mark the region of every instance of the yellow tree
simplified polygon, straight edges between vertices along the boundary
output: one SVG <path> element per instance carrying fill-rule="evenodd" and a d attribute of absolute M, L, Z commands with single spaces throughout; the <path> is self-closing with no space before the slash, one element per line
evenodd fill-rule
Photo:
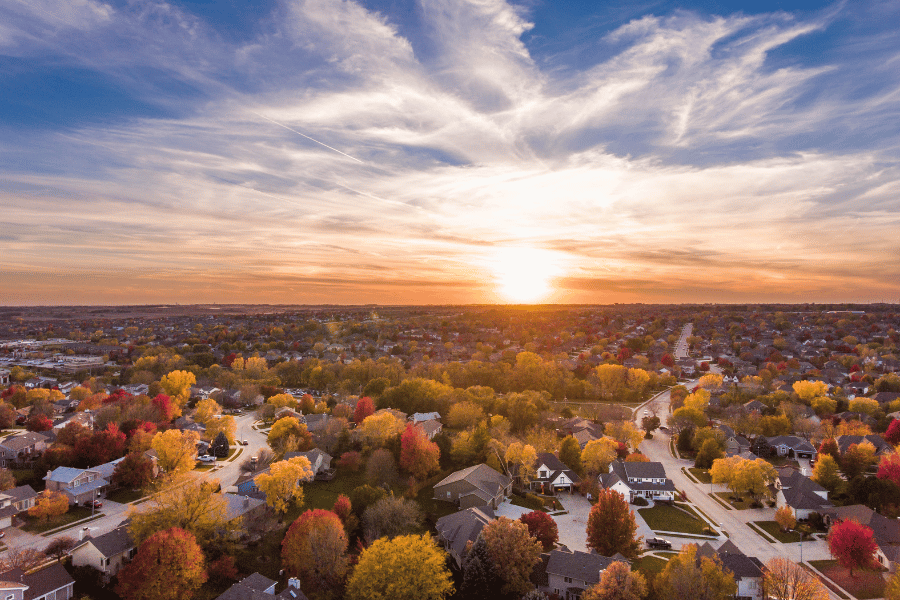
<path fill-rule="evenodd" d="M 278 409 L 286 407 L 294 408 L 297 404 L 296 399 L 292 395 L 285 393 L 274 395 L 268 398 L 267 403 Z"/>
<path fill-rule="evenodd" d="M 286 460 L 273 463 L 267 471 L 258 475 L 253 479 L 257 486 L 266 496 L 266 503 L 278 513 L 284 514 L 292 504 L 301 504 L 303 500 L 303 489 L 299 482 L 312 480 L 313 476 L 311 464 L 306 457 L 301 456 Z"/>
<path fill-rule="evenodd" d="M 726 458 L 714 460 L 710 471 L 710 475 L 713 483 L 720 483 L 724 484 L 733 492 L 737 491 L 736 483 L 739 464 L 743 459 L 739 455 Z"/>
<path fill-rule="evenodd" d="M 777 473 L 773 465 L 763 459 L 759 458 L 754 460 L 747 460 L 743 459 L 738 464 L 736 477 L 734 481 L 734 485 L 738 490 L 746 492 L 755 499 L 759 499 L 762 496 L 768 493 L 768 485 L 774 481 L 777 476 Z"/>
<path fill-rule="evenodd" d="M 405 424 L 402 419 L 389 412 L 382 412 L 384 413 L 370 415 L 364 419 L 361 425 L 357 429 L 358 435 L 363 442 L 371 446 L 380 446 L 389 438 L 400 434 L 405 428 Z"/>
<path fill-rule="evenodd" d="M 213 441 L 219 432 L 224 433 L 230 445 L 235 444 L 235 436 L 237 428 L 236 422 L 232 416 L 228 415 L 210 419 L 206 424 L 205 438 Z"/>
<path fill-rule="evenodd" d="M 590 473 L 595 475 L 601 473 L 608 472 L 609 466 L 616 456 L 618 447 L 618 442 L 608 437 L 604 437 L 598 440 L 592 440 L 587 444 L 582 452 L 582 461 L 585 469 Z"/>
<path fill-rule="evenodd" d="M 191 431 L 180 431 L 175 428 L 156 434 L 151 442 L 152 449 L 156 451 L 158 466 L 167 473 L 180 473 L 189 471 L 194 468 L 197 451 L 196 444 L 199 438 L 198 433 Z"/>
<path fill-rule="evenodd" d="M 840 469 L 838 464 L 834 457 L 829 454 L 820 454 L 813 470 L 811 479 L 832 493 L 836 493 L 843 485 L 843 480 L 840 474 Z"/>
<path fill-rule="evenodd" d="M 873 398 L 868 398 L 863 397 L 850 400 L 849 405 L 849 410 L 852 412 L 858 412 L 871 416 L 880 409 L 880 403 Z"/>
<path fill-rule="evenodd" d="M 825 396 L 828 390 L 827 384 L 821 381 L 796 381 L 792 386 L 794 391 L 803 403 L 810 404 L 813 398 Z"/>
<path fill-rule="evenodd" d="M 194 420 L 198 423 L 205 425 L 216 416 L 221 415 L 222 408 L 212 397 L 198 402 L 194 415 Z"/>
<path fill-rule="evenodd" d="M 679 554 L 671 558 L 662 572 L 657 575 L 656 584 L 660 597 L 699 600 L 725 600 L 733 597 L 738 589 L 730 571 L 726 570 L 717 558 L 703 557 L 700 561 L 696 559 L 697 548 L 696 544 L 686 544 Z"/>
<path fill-rule="evenodd" d="M 392 539 L 380 538 L 360 554 L 357 565 L 348 581 L 346 596 L 349 600 L 442 600 L 451 594 L 454 588 L 447 565 L 447 554 L 438 547 L 428 534 L 399 536 Z"/>
<path fill-rule="evenodd" d="M 592 379 L 601 398 L 607 400 L 612 400 L 626 389 L 627 381 L 627 369 L 620 365 L 604 364 L 596 367 L 592 374 Z"/>
<path fill-rule="evenodd" d="M 52 517 L 59 516 L 66 513 L 69 508 L 69 502 L 67 496 L 61 492 L 46 490 L 38 495 L 34 505 L 28 511 L 30 516 L 47 520 Z"/>
<path fill-rule="evenodd" d="M 709 373 L 702 376 L 698 381 L 699 387 L 707 391 L 718 389 L 723 384 L 723 375 L 714 373 Z"/>
<path fill-rule="evenodd" d="M 785 505 L 777 510 L 775 514 L 775 520 L 780 526 L 782 531 L 787 531 L 793 529 L 796 525 L 796 518 L 793 511 L 790 506 Z"/>
<path fill-rule="evenodd" d="M 524 483 L 528 483 L 536 475 L 536 468 L 537 454 L 534 447 L 530 445 L 524 445 L 518 442 L 513 442 L 507 449 L 505 454 L 507 462 L 518 466 L 518 473 Z"/>
<path fill-rule="evenodd" d="M 175 370 L 162 377 L 160 384 L 166 394 L 171 398 L 173 405 L 176 409 L 175 416 L 180 416 L 183 408 L 189 399 L 190 391 L 190 387 L 196 383 L 196 379 L 193 373 L 181 370 Z"/>
<path fill-rule="evenodd" d="M 605 431 L 606 435 L 629 446 L 636 451 L 644 437 L 644 433 L 637 429 L 631 421 L 616 421 L 606 425 Z"/>
<path fill-rule="evenodd" d="M 700 389 L 686 397 L 684 401 L 684 407 L 693 410 L 703 413 L 707 410 L 709 404 L 710 396 L 709 392 L 704 389 Z"/>
<path fill-rule="evenodd" d="M 292 449 L 295 450 L 305 451 L 311 447 L 311 437 L 305 424 L 300 422 L 296 417 L 282 417 L 275 422 L 269 432 L 267 440 L 269 444 L 275 452 L 281 454 Z"/>
<path fill-rule="evenodd" d="M 581 596 L 582 600 L 640 600 L 647 595 L 647 581 L 639 571 L 632 571 L 627 563 L 616 561 L 607 567 L 601 574 L 600 582 L 589 589 Z"/>

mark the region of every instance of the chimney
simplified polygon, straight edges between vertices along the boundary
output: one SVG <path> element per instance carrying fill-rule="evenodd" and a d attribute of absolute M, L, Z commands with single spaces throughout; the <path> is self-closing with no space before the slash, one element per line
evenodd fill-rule
<path fill-rule="evenodd" d="M 52 471 L 50 470 L 47 471 L 46 479 L 50 479 L 51 475 L 52 475 Z"/>
<path fill-rule="evenodd" d="M 79 540 L 83 541 L 87 536 L 87 538 L 91 537 L 90 535 L 90 531 L 89 527 L 86 526 L 81 528 L 79 535 Z"/>
<path fill-rule="evenodd" d="M 249 497 L 245 497 L 243 503 L 244 507 L 247 508 L 249 507 Z"/>

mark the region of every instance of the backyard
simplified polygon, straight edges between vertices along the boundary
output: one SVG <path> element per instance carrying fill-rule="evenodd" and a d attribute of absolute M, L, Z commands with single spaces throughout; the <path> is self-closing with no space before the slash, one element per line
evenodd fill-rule
<path fill-rule="evenodd" d="M 707 530 L 707 523 L 677 507 L 661 504 L 657 504 L 651 508 L 639 509 L 638 512 L 650 528 L 655 531 L 678 532 L 692 534 L 704 534 Z"/>
<path fill-rule="evenodd" d="M 855 597 L 861 600 L 866 600 L 884 597 L 885 581 L 881 571 L 855 570 L 851 578 L 848 569 L 840 566 L 836 560 L 816 560 L 809 563 L 838 585 L 849 592 Z"/>

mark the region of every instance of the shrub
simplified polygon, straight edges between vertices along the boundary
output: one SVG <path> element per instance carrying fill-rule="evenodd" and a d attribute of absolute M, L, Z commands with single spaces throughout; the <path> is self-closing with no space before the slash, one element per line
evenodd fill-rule
<path fill-rule="evenodd" d="M 648 502 L 645 498 L 638 496 L 632 501 L 632 504 L 636 506 L 647 506 Z"/>
<path fill-rule="evenodd" d="M 526 493 L 524 497 L 523 503 L 533 510 L 543 510 L 544 506 L 544 502 L 542 498 L 534 494 Z"/>

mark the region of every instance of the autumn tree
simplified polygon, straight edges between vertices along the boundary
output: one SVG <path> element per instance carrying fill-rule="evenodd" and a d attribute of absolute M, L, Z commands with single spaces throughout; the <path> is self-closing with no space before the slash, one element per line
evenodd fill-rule
<path fill-rule="evenodd" d="M 896 571 L 889 579 L 885 588 L 885 600 L 900 600 L 900 571 Z"/>
<path fill-rule="evenodd" d="M 641 420 L 641 427 L 645 433 L 645 437 L 652 436 L 653 431 L 659 428 L 661 424 L 659 417 L 654 415 L 644 416 Z"/>
<path fill-rule="evenodd" d="M 624 462 L 651 462 L 649 458 L 645 455 L 639 452 L 635 452 L 630 454 L 626 457 Z"/>
<path fill-rule="evenodd" d="M 747 493 L 755 499 L 767 492 L 767 487 L 775 478 L 778 474 L 772 464 L 762 459 L 749 460 L 736 456 L 714 460 L 710 473 L 713 483 L 723 483 L 735 493 Z"/>
<path fill-rule="evenodd" d="M 364 536 L 368 543 L 383 537 L 392 538 L 415 532 L 421 527 L 423 520 L 423 514 L 417 502 L 406 498 L 389 495 L 380 499 L 365 509 L 362 520 Z"/>
<path fill-rule="evenodd" d="M 827 384 L 821 381 L 796 381 L 792 386 L 794 391 L 802 402 L 809 405 L 814 398 L 818 397 L 822 397 L 826 395 L 828 390 Z"/>
<path fill-rule="evenodd" d="M 21 546 L 11 548 L 3 553 L 2 557 L 0 557 L 0 572 L 4 573 L 13 569 L 19 569 L 25 572 L 29 571 L 44 563 L 47 557 L 44 553 L 34 548 Z"/>
<path fill-rule="evenodd" d="M 288 416 L 277 420 L 270 429 L 267 440 L 269 445 L 278 455 L 283 456 L 286 452 L 297 451 L 306 451 L 312 449 L 312 435 L 308 432 L 306 424 L 302 423 L 295 417 Z"/>
<path fill-rule="evenodd" d="M 455 403 L 451 406 L 446 418 L 447 426 L 454 429 L 464 429 L 475 426 L 478 422 L 484 418 L 484 414 L 483 410 L 478 404 L 468 401 L 464 401 Z"/>
<path fill-rule="evenodd" d="M 14 474 L 9 469 L 5 468 L 0 468 L 0 491 L 5 491 L 16 487 L 16 480 Z"/>
<path fill-rule="evenodd" d="M 875 464 L 875 455 L 876 451 L 874 445 L 868 441 L 863 441 L 862 443 L 856 444 L 852 444 L 843 455 L 841 461 L 841 469 L 848 480 L 865 473 L 871 465 Z"/>
<path fill-rule="evenodd" d="M 629 446 L 633 449 L 637 449 L 644 437 L 643 433 L 637 429 L 631 421 L 615 421 L 607 424 L 604 431 L 610 437 Z"/>
<path fill-rule="evenodd" d="M 254 482 L 261 492 L 265 494 L 267 505 L 274 509 L 277 513 L 282 514 L 288 510 L 291 505 L 300 505 L 303 501 L 303 489 L 299 482 L 312 480 L 314 476 L 310 461 L 303 455 L 286 460 L 272 463 L 268 472 L 261 473 L 254 478 Z"/>
<path fill-rule="evenodd" d="M 678 555 L 673 556 L 656 578 L 656 587 L 661 597 L 668 598 L 682 598 L 694 600 L 724 600 L 732 598 L 738 589 L 731 572 L 726 570 L 717 558 L 703 557 L 697 561 L 697 546 L 693 544 L 686 544 Z"/>
<path fill-rule="evenodd" d="M 628 558 L 636 557 L 640 551 L 640 538 L 635 537 L 637 527 L 634 514 L 630 509 L 627 502 L 621 494 L 609 488 L 599 490 L 597 497 L 597 502 L 591 509 L 587 523 L 587 546 L 595 550 L 603 556 L 611 556 L 617 552 Z"/>
<path fill-rule="evenodd" d="M 879 463 L 877 474 L 878 479 L 885 479 L 894 483 L 895 485 L 900 486 L 900 453 L 894 452 L 883 455 Z"/>
<path fill-rule="evenodd" d="M 892 419 L 886 431 L 883 435 L 884 440 L 895 447 L 900 446 L 900 419 Z"/>
<path fill-rule="evenodd" d="M 611 438 L 605 437 L 598 440 L 593 440 L 587 443 L 582 453 L 582 460 L 586 471 L 593 476 L 603 473 L 608 472 L 610 463 L 616 458 L 618 446 L 617 442 Z"/>
<path fill-rule="evenodd" d="M 33 432 L 40 432 L 47 431 L 53 428 L 53 422 L 46 414 L 33 414 L 26 420 L 26 430 Z"/>
<path fill-rule="evenodd" d="M 222 414 L 222 408 L 212 397 L 198 401 L 194 415 L 194 420 L 198 423 L 205 425 L 211 420 Z"/>
<path fill-rule="evenodd" d="M 320 509 L 305 511 L 291 524 L 282 543 L 282 564 L 290 575 L 299 577 L 302 583 L 302 588 L 315 598 L 340 598 L 344 580 L 349 567 L 349 559 L 347 555 L 348 541 L 343 523 L 333 512 Z"/>
<path fill-rule="evenodd" d="M 834 524 L 830 529 L 827 540 L 831 554 L 838 560 L 840 565 L 848 569 L 852 578 L 854 569 L 870 569 L 878 566 L 875 557 L 878 546 L 874 539 L 872 529 L 853 520 L 848 520 Z"/>
<path fill-rule="evenodd" d="M 354 420 L 357 425 L 361 424 L 366 418 L 374 414 L 375 409 L 373 400 L 369 397 L 363 397 L 358 400 L 354 413 Z"/>
<path fill-rule="evenodd" d="M 111 477 L 112 481 L 116 486 L 134 489 L 138 489 L 143 488 L 151 482 L 154 476 L 154 470 L 153 461 L 142 453 L 132 453 L 125 456 L 116 466 Z"/>
<path fill-rule="evenodd" d="M 453 585 L 446 563 L 446 553 L 436 545 L 428 534 L 419 536 L 413 535 L 400 536 L 391 540 L 384 538 L 377 540 L 360 554 L 357 565 L 349 579 L 346 591 L 347 600 L 442 600 L 453 592 Z"/>
<path fill-rule="evenodd" d="M 837 461 L 829 454 L 820 454 L 814 467 L 811 479 L 832 493 L 838 492 L 843 486 L 844 482 L 840 475 L 840 471 Z"/>
<path fill-rule="evenodd" d="M 34 504 L 28 511 L 29 515 L 33 517 L 45 520 L 65 514 L 69 509 L 69 501 L 66 495 L 58 491 L 45 490 L 38 495 Z"/>
<path fill-rule="evenodd" d="M 141 543 L 135 556 L 118 574 L 119 581 L 116 592 L 126 600 L 180 600 L 192 597 L 194 593 L 207 579 L 203 552 L 192 534 L 180 528 L 171 528 L 152 535 Z"/>
<path fill-rule="evenodd" d="M 504 580 L 503 593 L 523 594 L 531 588 L 530 577 L 534 564 L 538 562 L 542 548 L 540 542 L 531 537 L 528 526 L 524 523 L 501 516 L 483 527 L 482 531 L 491 561 L 497 573 Z"/>
<path fill-rule="evenodd" d="M 390 438 L 404 431 L 406 424 L 403 420 L 390 412 L 383 412 L 365 418 L 361 425 L 356 428 L 357 435 L 362 443 L 370 447 L 377 447 L 382 445 Z"/>
<path fill-rule="evenodd" d="M 176 415 L 176 407 L 174 406 L 170 397 L 164 394 L 159 394 L 150 401 L 157 414 L 158 422 L 163 423 L 169 423 Z"/>
<path fill-rule="evenodd" d="M 530 445 L 517 442 L 513 442 L 508 446 L 505 456 L 507 462 L 515 467 L 519 476 L 522 480 L 526 484 L 532 480 L 536 474 L 536 468 L 537 454 L 534 447 Z"/>
<path fill-rule="evenodd" d="M 74 538 L 63 536 L 52 540 L 47 546 L 44 551 L 46 555 L 55 557 L 59 561 L 69 553 L 77 544 L 76 540 Z"/>
<path fill-rule="evenodd" d="M 196 384 L 196 379 L 193 373 L 181 370 L 175 370 L 162 377 L 160 384 L 164 392 L 171 400 L 174 409 L 173 416 L 180 416 L 183 408 L 189 399 L 191 386 Z"/>
<path fill-rule="evenodd" d="M 379 448 L 372 453 L 367 461 L 365 475 L 368 483 L 375 486 L 392 485 L 396 482 L 399 476 L 393 454 L 385 448 Z"/>
<path fill-rule="evenodd" d="M 541 543 L 543 550 L 547 551 L 553 548 L 558 540 L 558 528 L 555 520 L 546 513 L 542 511 L 532 511 L 521 516 L 519 520 L 526 524 L 530 535 Z"/>
<path fill-rule="evenodd" d="M 774 519 L 779 525 L 782 531 L 788 531 L 794 529 L 797 521 L 793 511 L 789 506 L 786 505 L 776 510 Z"/>
<path fill-rule="evenodd" d="M 431 474 L 437 472 L 440 468 L 439 462 L 440 452 L 437 444 L 428 439 L 421 427 L 409 422 L 401 437 L 401 444 L 400 463 L 401 467 L 413 475 L 417 480 L 424 481 Z"/>
<path fill-rule="evenodd" d="M 572 436 L 567 436 L 563 441 L 560 448 L 559 455 L 560 461 L 577 474 L 583 475 L 584 469 L 582 459 L 582 451 L 579 442 Z"/>
<path fill-rule="evenodd" d="M 829 455 L 836 460 L 840 460 L 840 452 L 836 440 L 832 437 L 824 439 L 820 444 L 818 451 L 818 458 L 825 454 Z"/>
<path fill-rule="evenodd" d="M 195 479 L 186 474 L 176 478 L 157 482 L 147 500 L 140 505 L 140 510 L 132 508 L 129 512 L 131 523 L 128 530 L 137 544 L 154 534 L 174 527 L 188 531 L 202 546 L 206 547 L 216 540 L 228 537 L 240 527 L 240 520 L 227 521 L 227 501 L 222 494 L 216 493 L 219 485 L 217 480 L 208 481 Z"/>
<path fill-rule="evenodd" d="M 154 437 L 150 445 L 156 452 L 156 462 L 163 471 L 174 474 L 187 472 L 193 469 L 197 452 L 197 441 L 199 437 L 195 431 L 180 431 L 176 429 L 158 432 Z"/>
<path fill-rule="evenodd" d="M 829 600 L 830 596 L 824 585 L 808 571 L 797 563 L 785 558 L 774 558 L 767 562 L 764 571 L 764 588 L 768 596 L 776 600 Z"/>
<path fill-rule="evenodd" d="M 581 596 L 582 600 L 640 600 L 646 596 L 648 590 L 647 581 L 640 572 L 632 571 L 627 563 L 616 561 L 609 565 L 601 574 L 599 583 L 586 590 Z"/>
<path fill-rule="evenodd" d="M 706 439 L 702 444 L 695 458 L 695 468 L 706 469 L 711 468 L 713 462 L 724 457 L 725 455 L 718 442 L 713 439 Z"/>

